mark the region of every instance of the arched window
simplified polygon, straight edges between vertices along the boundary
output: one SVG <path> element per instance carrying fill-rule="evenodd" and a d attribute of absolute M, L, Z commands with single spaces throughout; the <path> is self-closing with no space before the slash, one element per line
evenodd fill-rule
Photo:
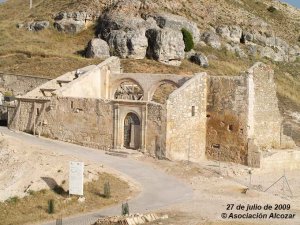
<path fill-rule="evenodd" d="M 117 88 L 114 95 L 114 99 L 135 100 L 138 101 L 140 100 L 143 100 L 143 96 L 144 94 L 142 89 L 138 84 L 133 82 L 134 81 L 126 80 L 122 82 Z"/>
<path fill-rule="evenodd" d="M 152 97 L 152 101 L 159 102 L 157 103 L 164 104 L 166 102 L 170 94 L 175 91 L 178 87 L 177 86 L 174 82 L 170 81 L 162 81 L 158 86 L 155 91 Z"/>

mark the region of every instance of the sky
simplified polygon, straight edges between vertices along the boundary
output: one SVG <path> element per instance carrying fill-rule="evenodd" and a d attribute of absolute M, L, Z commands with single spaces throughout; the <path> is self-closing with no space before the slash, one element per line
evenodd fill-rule
<path fill-rule="evenodd" d="M 282 2 L 286 2 L 290 4 L 299 8 L 300 8 L 300 0 L 282 0 Z"/>

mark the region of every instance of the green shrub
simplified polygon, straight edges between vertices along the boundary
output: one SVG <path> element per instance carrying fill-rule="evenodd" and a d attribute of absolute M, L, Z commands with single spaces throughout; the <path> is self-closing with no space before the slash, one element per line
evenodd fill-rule
<path fill-rule="evenodd" d="M 5 97 L 12 97 L 13 96 L 13 92 L 11 91 L 6 91 L 4 94 Z"/>
<path fill-rule="evenodd" d="M 122 215 L 124 216 L 129 215 L 129 206 L 127 201 L 126 203 L 122 203 Z"/>
<path fill-rule="evenodd" d="M 48 212 L 49 214 L 53 214 L 54 212 L 54 200 L 52 199 L 48 201 Z"/>
<path fill-rule="evenodd" d="M 185 52 L 188 52 L 194 48 L 194 43 L 192 34 L 187 30 L 183 28 L 181 31 L 183 35 L 183 39 L 185 44 Z"/>
<path fill-rule="evenodd" d="M 109 182 L 105 182 L 104 185 L 104 197 L 106 198 L 110 198 L 111 196 L 110 187 L 110 183 Z"/>
<path fill-rule="evenodd" d="M 14 196 L 12 197 L 11 197 L 4 202 L 8 203 L 16 203 L 20 200 L 18 196 Z"/>
<path fill-rule="evenodd" d="M 278 10 L 273 6 L 271 6 L 267 8 L 268 11 L 272 13 L 273 13 Z"/>

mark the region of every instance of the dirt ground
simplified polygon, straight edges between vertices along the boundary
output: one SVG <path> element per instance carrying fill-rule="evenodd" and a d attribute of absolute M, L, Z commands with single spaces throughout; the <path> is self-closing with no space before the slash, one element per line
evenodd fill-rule
<path fill-rule="evenodd" d="M 258 169 L 251 170 L 251 187 L 246 193 L 242 193 L 250 186 L 250 176 L 248 167 L 231 163 L 219 163 L 215 161 L 205 161 L 199 164 L 184 162 L 178 162 L 162 161 L 139 155 L 138 159 L 177 177 L 192 186 L 194 190 L 194 197 L 192 201 L 187 203 L 177 205 L 160 211 L 163 214 L 169 214 L 169 219 L 152 223 L 153 224 L 180 225 L 184 224 L 189 225 L 245 225 L 260 224 L 264 225 L 275 224 L 291 224 L 293 225 L 300 224 L 300 184 L 299 180 L 300 170 L 285 171 L 285 175 L 288 183 L 284 183 L 282 179 L 267 191 L 263 192 L 271 185 L 284 175 L 284 171 L 269 171 Z M 261 213 L 266 214 L 268 218 L 271 213 L 296 214 L 293 219 L 227 219 L 222 219 L 222 213 L 226 213 L 227 218 L 231 213 L 240 214 L 250 213 L 253 214 Z M 275 210 L 276 204 L 281 205 L 290 206 L 290 210 Z M 260 209 L 246 210 L 248 204 L 263 207 Z M 272 209 L 262 210 L 267 204 L 271 205 Z M 244 210 L 235 208 L 240 205 L 245 206 Z M 227 207 L 232 207 L 228 204 L 234 204 L 233 209 L 227 210 Z M 291 187 L 291 193 L 289 190 L 288 185 Z"/>
<path fill-rule="evenodd" d="M 49 151 L 49 149 L 43 149 L 34 145 L 29 146 L 20 140 L 0 133 L 0 202 L 13 197 L 23 198 L 22 197 L 27 196 L 33 191 L 37 191 L 47 189 L 52 189 L 57 185 L 63 187 L 66 191 L 68 188 L 68 181 L 69 161 L 82 161 L 78 158 L 64 155 Z M 127 178 L 122 176 L 117 172 L 110 168 L 105 167 L 101 165 L 85 161 L 84 176 L 84 182 L 87 183 L 98 179 L 99 175 L 105 173 L 111 174 L 127 182 Z M 136 191 L 139 189 L 131 182 L 129 182 L 132 190 Z"/>

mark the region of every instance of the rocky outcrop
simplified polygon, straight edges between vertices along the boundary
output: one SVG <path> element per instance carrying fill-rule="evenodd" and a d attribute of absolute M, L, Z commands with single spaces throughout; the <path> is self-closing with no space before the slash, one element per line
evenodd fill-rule
<path fill-rule="evenodd" d="M 169 28 L 180 31 L 184 28 L 189 31 L 192 35 L 195 43 L 198 43 L 200 40 L 200 32 L 197 26 L 197 24 L 189 20 L 184 17 L 172 14 L 164 13 L 156 13 L 158 14 L 153 14 L 146 16 L 152 18 L 156 21 L 157 25 L 161 28 Z"/>
<path fill-rule="evenodd" d="M 201 38 L 205 43 L 213 48 L 218 49 L 222 48 L 221 47 L 221 42 L 219 36 L 215 33 L 211 31 L 209 32 L 207 32 L 203 33 Z"/>
<path fill-rule="evenodd" d="M 274 61 L 281 62 L 285 61 L 288 62 L 294 62 L 300 54 L 299 47 L 297 46 L 290 46 L 287 42 L 276 36 L 272 30 L 262 27 L 258 29 L 252 28 L 248 28 L 244 30 L 239 26 L 235 25 L 220 25 L 216 29 L 212 28 L 208 31 L 203 33 L 201 37 L 201 40 L 211 47 L 217 49 L 221 49 L 223 45 L 227 51 L 235 53 L 238 57 L 243 58 L 250 56 L 255 56 L 264 57 Z"/>
<path fill-rule="evenodd" d="M 259 56 L 263 58 L 264 57 L 272 60 L 278 62 L 288 61 L 288 57 L 283 51 L 279 50 L 276 51 L 272 48 L 267 46 L 265 47 L 259 46 L 258 48 L 258 52 Z"/>
<path fill-rule="evenodd" d="M 67 33 L 77 33 L 83 30 L 88 26 L 90 22 L 94 21 L 101 15 L 99 14 L 94 14 L 83 11 L 79 11 L 75 12 L 61 12 L 56 15 L 54 19 L 55 20 L 54 25 L 55 28 L 59 31 Z"/>
<path fill-rule="evenodd" d="M 185 46 L 183 40 L 183 34 L 179 31 L 168 28 L 163 29 L 151 29 L 146 32 L 146 35 L 148 39 L 149 46 L 147 52 L 147 56 L 152 59 L 154 59 L 165 64 L 179 66 L 184 58 L 185 54 L 184 50 Z"/>
<path fill-rule="evenodd" d="M 93 38 L 88 44 L 87 50 L 86 53 L 86 57 L 91 58 L 105 58 L 110 57 L 110 52 L 108 44 L 103 40 L 99 38 Z"/>
<path fill-rule="evenodd" d="M 110 51 L 111 55 L 117 56 L 121 58 L 126 58 L 141 59 L 145 58 L 148 45 L 148 41 L 145 35 L 146 30 L 142 29 L 139 29 L 135 30 L 131 30 L 127 32 L 123 30 L 112 30 L 110 33 L 109 37 L 107 38 Z"/>
<path fill-rule="evenodd" d="M 127 40 L 127 36 L 125 31 L 121 30 L 112 30 L 110 33 L 108 40 L 108 43 L 110 50 L 111 55 L 120 57 L 121 58 L 126 58 L 128 55 Z"/>
<path fill-rule="evenodd" d="M 17 24 L 17 28 L 24 28 L 30 31 L 39 31 L 49 28 L 50 23 L 48 22 L 50 21 L 36 21 L 32 22 L 26 23 L 21 23 Z"/>
<path fill-rule="evenodd" d="M 216 29 L 217 35 L 218 33 L 221 37 L 226 39 L 227 41 L 235 43 L 240 43 L 242 36 L 243 31 L 242 30 L 239 26 L 220 26 Z"/>
<path fill-rule="evenodd" d="M 241 58 L 245 58 L 249 57 L 247 55 L 240 46 L 241 45 L 231 42 L 233 43 L 228 44 L 227 42 L 225 45 L 226 50 L 231 52 L 235 54 L 237 54 L 235 55 Z"/>
<path fill-rule="evenodd" d="M 127 32 L 127 42 L 128 54 L 128 58 L 138 59 L 142 59 L 145 58 L 147 49 L 148 47 L 148 40 L 145 35 L 146 31 L 145 29 L 138 29 L 136 30 L 132 30 Z"/>

